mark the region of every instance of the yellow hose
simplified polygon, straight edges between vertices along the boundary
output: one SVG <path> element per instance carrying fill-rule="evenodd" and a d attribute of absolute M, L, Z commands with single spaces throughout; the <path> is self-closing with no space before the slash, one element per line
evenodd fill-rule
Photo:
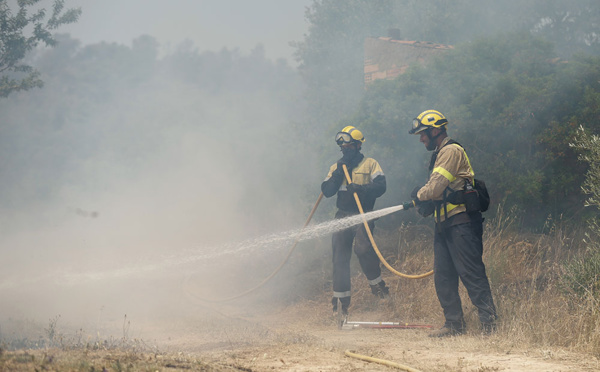
<path fill-rule="evenodd" d="M 422 372 L 418 370 L 404 365 L 393 362 L 381 359 L 370 357 L 363 355 L 353 353 L 346 349 L 345 355 L 351 357 L 362 360 L 376 363 L 400 369 L 409 372 Z"/>
<path fill-rule="evenodd" d="M 276 275 L 282 268 L 289 259 L 292 253 L 295 249 L 299 241 L 301 234 L 299 234 L 284 260 L 280 264 L 274 271 L 259 284 L 237 295 L 226 298 L 220 299 L 210 299 L 201 297 L 186 291 L 188 295 L 189 295 L 201 301 L 214 303 L 230 301 L 244 296 L 256 290 L 261 287 Z M 321 201 L 323 197 L 323 193 L 320 194 L 307 219 L 303 226 L 303 230 L 309 224 Z M 185 283 L 189 282 L 189 277 Z"/>
<path fill-rule="evenodd" d="M 360 213 L 363 218 L 363 223 L 371 243 L 373 247 L 375 252 L 379 258 L 386 268 L 396 275 L 404 278 L 411 279 L 419 279 L 427 277 L 433 274 L 435 272 L 432 270 L 423 274 L 415 275 L 404 274 L 394 269 L 385 259 L 382 255 L 376 244 L 371 231 L 369 227 L 366 219 L 364 216 L 364 212 L 359 197 L 355 191 L 353 194 Z M 343 168 L 346 178 L 348 184 L 352 183 L 349 173 L 345 164 L 342 164 Z"/>

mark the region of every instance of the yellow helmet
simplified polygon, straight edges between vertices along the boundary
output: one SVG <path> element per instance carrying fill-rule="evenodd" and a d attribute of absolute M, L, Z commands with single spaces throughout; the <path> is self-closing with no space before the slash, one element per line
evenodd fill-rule
<path fill-rule="evenodd" d="M 341 131 L 336 134 L 335 139 L 336 143 L 341 146 L 343 144 L 347 143 L 358 142 L 362 143 L 366 141 L 361 131 L 352 126 L 345 126 Z"/>
<path fill-rule="evenodd" d="M 448 122 L 444 115 L 438 111 L 434 110 L 427 110 L 422 112 L 418 117 L 413 120 L 413 126 L 409 133 L 410 134 L 418 134 L 423 131 L 432 128 L 439 128 L 445 126 Z"/>

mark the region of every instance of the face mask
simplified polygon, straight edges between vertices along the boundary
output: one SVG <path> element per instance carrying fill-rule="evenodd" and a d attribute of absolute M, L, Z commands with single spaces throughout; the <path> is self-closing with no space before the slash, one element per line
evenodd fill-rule
<path fill-rule="evenodd" d="M 342 147 L 341 150 L 344 158 L 349 160 L 355 157 L 358 152 L 359 152 L 356 146 L 349 146 L 347 147 Z"/>

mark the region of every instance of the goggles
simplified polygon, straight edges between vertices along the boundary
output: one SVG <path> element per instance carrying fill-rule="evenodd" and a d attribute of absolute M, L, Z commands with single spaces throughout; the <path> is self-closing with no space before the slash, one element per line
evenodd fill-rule
<path fill-rule="evenodd" d="M 413 130 L 416 130 L 419 126 L 421 124 L 419 120 L 415 118 L 414 120 L 413 118 L 413 124 L 412 126 Z"/>
<path fill-rule="evenodd" d="M 338 132 L 335 137 L 335 142 L 340 146 L 344 144 L 348 144 L 354 142 L 354 140 L 351 136 L 351 135 L 345 132 Z"/>
<path fill-rule="evenodd" d="M 429 127 L 421 123 L 422 122 L 418 119 L 417 118 L 413 119 L 412 129 L 409 132 L 409 134 L 416 134 L 421 132 L 426 129 L 430 129 L 432 127 Z"/>

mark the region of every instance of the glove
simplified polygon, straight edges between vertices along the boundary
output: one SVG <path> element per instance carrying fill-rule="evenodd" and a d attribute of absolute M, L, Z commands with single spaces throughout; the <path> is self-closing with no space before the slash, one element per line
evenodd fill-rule
<path fill-rule="evenodd" d="M 349 183 L 351 184 L 347 185 L 347 191 L 351 192 L 352 193 L 356 193 L 360 195 L 366 191 L 366 189 L 364 185 L 360 185 L 353 183 Z"/>
<path fill-rule="evenodd" d="M 418 195 L 418 191 L 423 187 L 421 186 L 416 186 L 411 193 L 411 199 L 416 200 L 414 199 L 418 200 L 417 193 Z"/>
<path fill-rule="evenodd" d="M 427 217 L 433 214 L 435 210 L 435 205 L 433 201 L 427 200 L 429 201 L 425 201 L 419 202 L 416 206 L 417 211 L 422 217 Z"/>
<path fill-rule="evenodd" d="M 418 198 L 417 196 L 418 192 L 422 187 L 423 186 L 416 186 L 411 193 L 411 195 L 412 203 L 415 205 L 413 206 L 418 206 L 421 202 Z"/>
<path fill-rule="evenodd" d="M 337 168 L 332 172 L 332 176 L 338 178 L 344 179 L 345 177 L 345 175 L 343 171 L 342 163 L 338 162 L 337 164 Z"/>

